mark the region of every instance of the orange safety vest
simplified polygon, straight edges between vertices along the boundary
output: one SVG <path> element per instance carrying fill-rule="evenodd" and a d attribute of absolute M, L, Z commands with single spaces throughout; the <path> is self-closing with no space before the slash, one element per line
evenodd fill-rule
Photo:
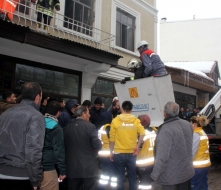
<path fill-rule="evenodd" d="M 7 14 L 7 16 L 11 21 L 13 17 L 13 13 L 15 12 L 16 7 L 18 3 L 18 0 L 0 0 L 0 12 Z"/>

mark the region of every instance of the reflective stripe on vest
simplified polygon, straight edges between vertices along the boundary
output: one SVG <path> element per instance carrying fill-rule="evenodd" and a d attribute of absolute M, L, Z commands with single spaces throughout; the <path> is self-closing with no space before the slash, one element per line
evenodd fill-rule
<path fill-rule="evenodd" d="M 16 7 L 17 4 L 16 4 L 9 0 L 5 0 L 13 6 Z"/>
<path fill-rule="evenodd" d="M 143 137 L 143 141 L 147 141 L 145 140 L 152 138 L 156 138 L 156 134 L 155 133 L 152 133 L 150 134 L 145 135 L 144 139 Z"/>
<path fill-rule="evenodd" d="M 110 155 L 110 151 L 108 150 L 102 150 L 97 153 L 100 155 Z"/>
<path fill-rule="evenodd" d="M 152 185 L 140 185 L 139 184 L 138 189 L 143 189 L 144 190 L 153 188 L 152 187 Z"/>
<path fill-rule="evenodd" d="M 141 160 L 137 160 L 136 163 L 137 165 L 141 165 L 150 163 L 154 161 L 154 157 L 152 157 L 150 158 Z"/>
<path fill-rule="evenodd" d="M 193 164 L 194 166 L 198 166 L 210 163 L 210 159 L 206 160 L 200 161 L 194 161 Z"/>

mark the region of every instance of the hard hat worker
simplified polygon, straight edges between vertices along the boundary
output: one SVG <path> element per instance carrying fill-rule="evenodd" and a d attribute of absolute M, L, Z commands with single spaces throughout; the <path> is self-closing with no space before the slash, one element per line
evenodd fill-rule
<path fill-rule="evenodd" d="M 54 8 L 55 8 L 57 12 L 58 11 L 60 10 L 60 1 L 58 0 L 38 0 L 37 4 L 37 8 L 36 6 L 38 12 L 37 13 L 38 28 L 42 28 L 41 27 L 42 18 L 44 21 L 44 29 L 46 30 L 48 29 L 48 25 L 50 25 L 51 17 L 52 19 L 53 15 Z"/>
<path fill-rule="evenodd" d="M 210 160 L 209 149 L 209 145 L 208 138 L 202 127 L 207 125 L 208 123 L 206 116 L 194 116 L 190 118 L 190 122 L 192 126 L 193 130 L 193 147 L 192 151 L 193 157 L 193 164 L 195 172 L 195 174 L 191 180 L 191 189 L 193 190 L 197 190 L 208 189 L 208 172 L 211 164 Z"/>
<path fill-rule="evenodd" d="M 140 60 L 141 60 L 144 67 L 144 70 L 143 77 L 156 76 L 162 76 L 167 74 L 164 63 L 163 63 L 158 55 L 153 51 L 149 49 L 148 48 L 148 42 L 147 42 L 144 40 L 143 40 L 139 42 L 137 46 L 137 50 L 139 51 L 140 55 Z"/>
<path fill-rule="evenodd" d="M 143 115 L 138 116 L 138 119 L 140 119 L 141 125 L 144 126 L 145 130 L 145 136 L 143 140 L 143 144 L 142 147 L 137 156 L 136 165 L 137 175 L 138 173 L 139 179 L 139 184 L 138 189 L 148 190 L 153 188 L 151 184 L 152 180 L 150 176 L 151 173 L 153 169 L 154 161 L 154 144 L 156 136 L 156 134 L 154 130 L 150 127 L 149 126 L 151 121 L 149 116 L 146 114 L 145 114 Z"/>
<path fill-rule="evenodd" d="M 99 129 L 98 134 L 98 135 L 102 142 L 102 148 L 98 153 L 99 160 L 101 164 L 101 173 L 100 178 L 98 184 L 98 190 L 104 190 L 107 188 L 113 190 L 113 189 L 117 189 L 117 179 L 116 175 L 115 166 L 114 162 L 110 161 L 110 153 L 109 142 L 110 134 L 109 134 L 111 126 L 112 116 L 111 112 L 102 112 L 100 116 L 103 126 Z"/>
<path fill-rule="evenodd" d="M 126 81 L 130 81 L 131 80 L 143 78 L 144 68 L 144 67 L 141 61 L 137 61 L 139 60 L 132 58 L 134 59 L 132 59 L 128 61 L 128 65 L 127 66 L 129 71 L 134 73 L 134 77 L 126 77 L 120 82 L 123 84 L 127 83 L 126 82 Z"/>

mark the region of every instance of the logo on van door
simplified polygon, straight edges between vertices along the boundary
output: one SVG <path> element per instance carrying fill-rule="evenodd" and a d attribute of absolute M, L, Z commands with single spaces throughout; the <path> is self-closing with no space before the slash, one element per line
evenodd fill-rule
<path fill-rule="evenodd" d="M 141 104 L 137 103 L 139 104 L 134 104 L 133 107 L 132 112 L 138 112 L 149 111 L 149 104 L 147 103 Z"/>
<path fill-rule="evenodd" d="M 131 88 L 128 88 L 129 92 L 131 98 L 138 98 L 139 97 L 137 88 L 135 87 Z"/>

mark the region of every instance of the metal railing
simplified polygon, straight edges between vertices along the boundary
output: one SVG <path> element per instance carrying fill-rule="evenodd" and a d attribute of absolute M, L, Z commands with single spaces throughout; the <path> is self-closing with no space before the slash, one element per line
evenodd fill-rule
<path fill-rule="evenodd" d="M 115 36 L 94 27 L 68 17 L 53 10 L 52 14 L 49 18 L 46 13 L 47 8 L 46 10 L 43 6 L 41 11 L 37 10 L 37 5 L 32 3 L 31 0 L 0 0 L 3 1 L 8 2 L 12 5 L 11 8 L 6 7 L 6 5 L 0 8 L 0 18 L 16 24 L 28 27 L 33 30 L 38 30 L 36 31 L 47 33 L 53 36 L 77 42 L 97 48 L 110 51 L 114 51 L 113 43 Z M 10 20 L 9 15 L 13 15 Z M 16 7 L 16 9 L 13 8 Z"/>

